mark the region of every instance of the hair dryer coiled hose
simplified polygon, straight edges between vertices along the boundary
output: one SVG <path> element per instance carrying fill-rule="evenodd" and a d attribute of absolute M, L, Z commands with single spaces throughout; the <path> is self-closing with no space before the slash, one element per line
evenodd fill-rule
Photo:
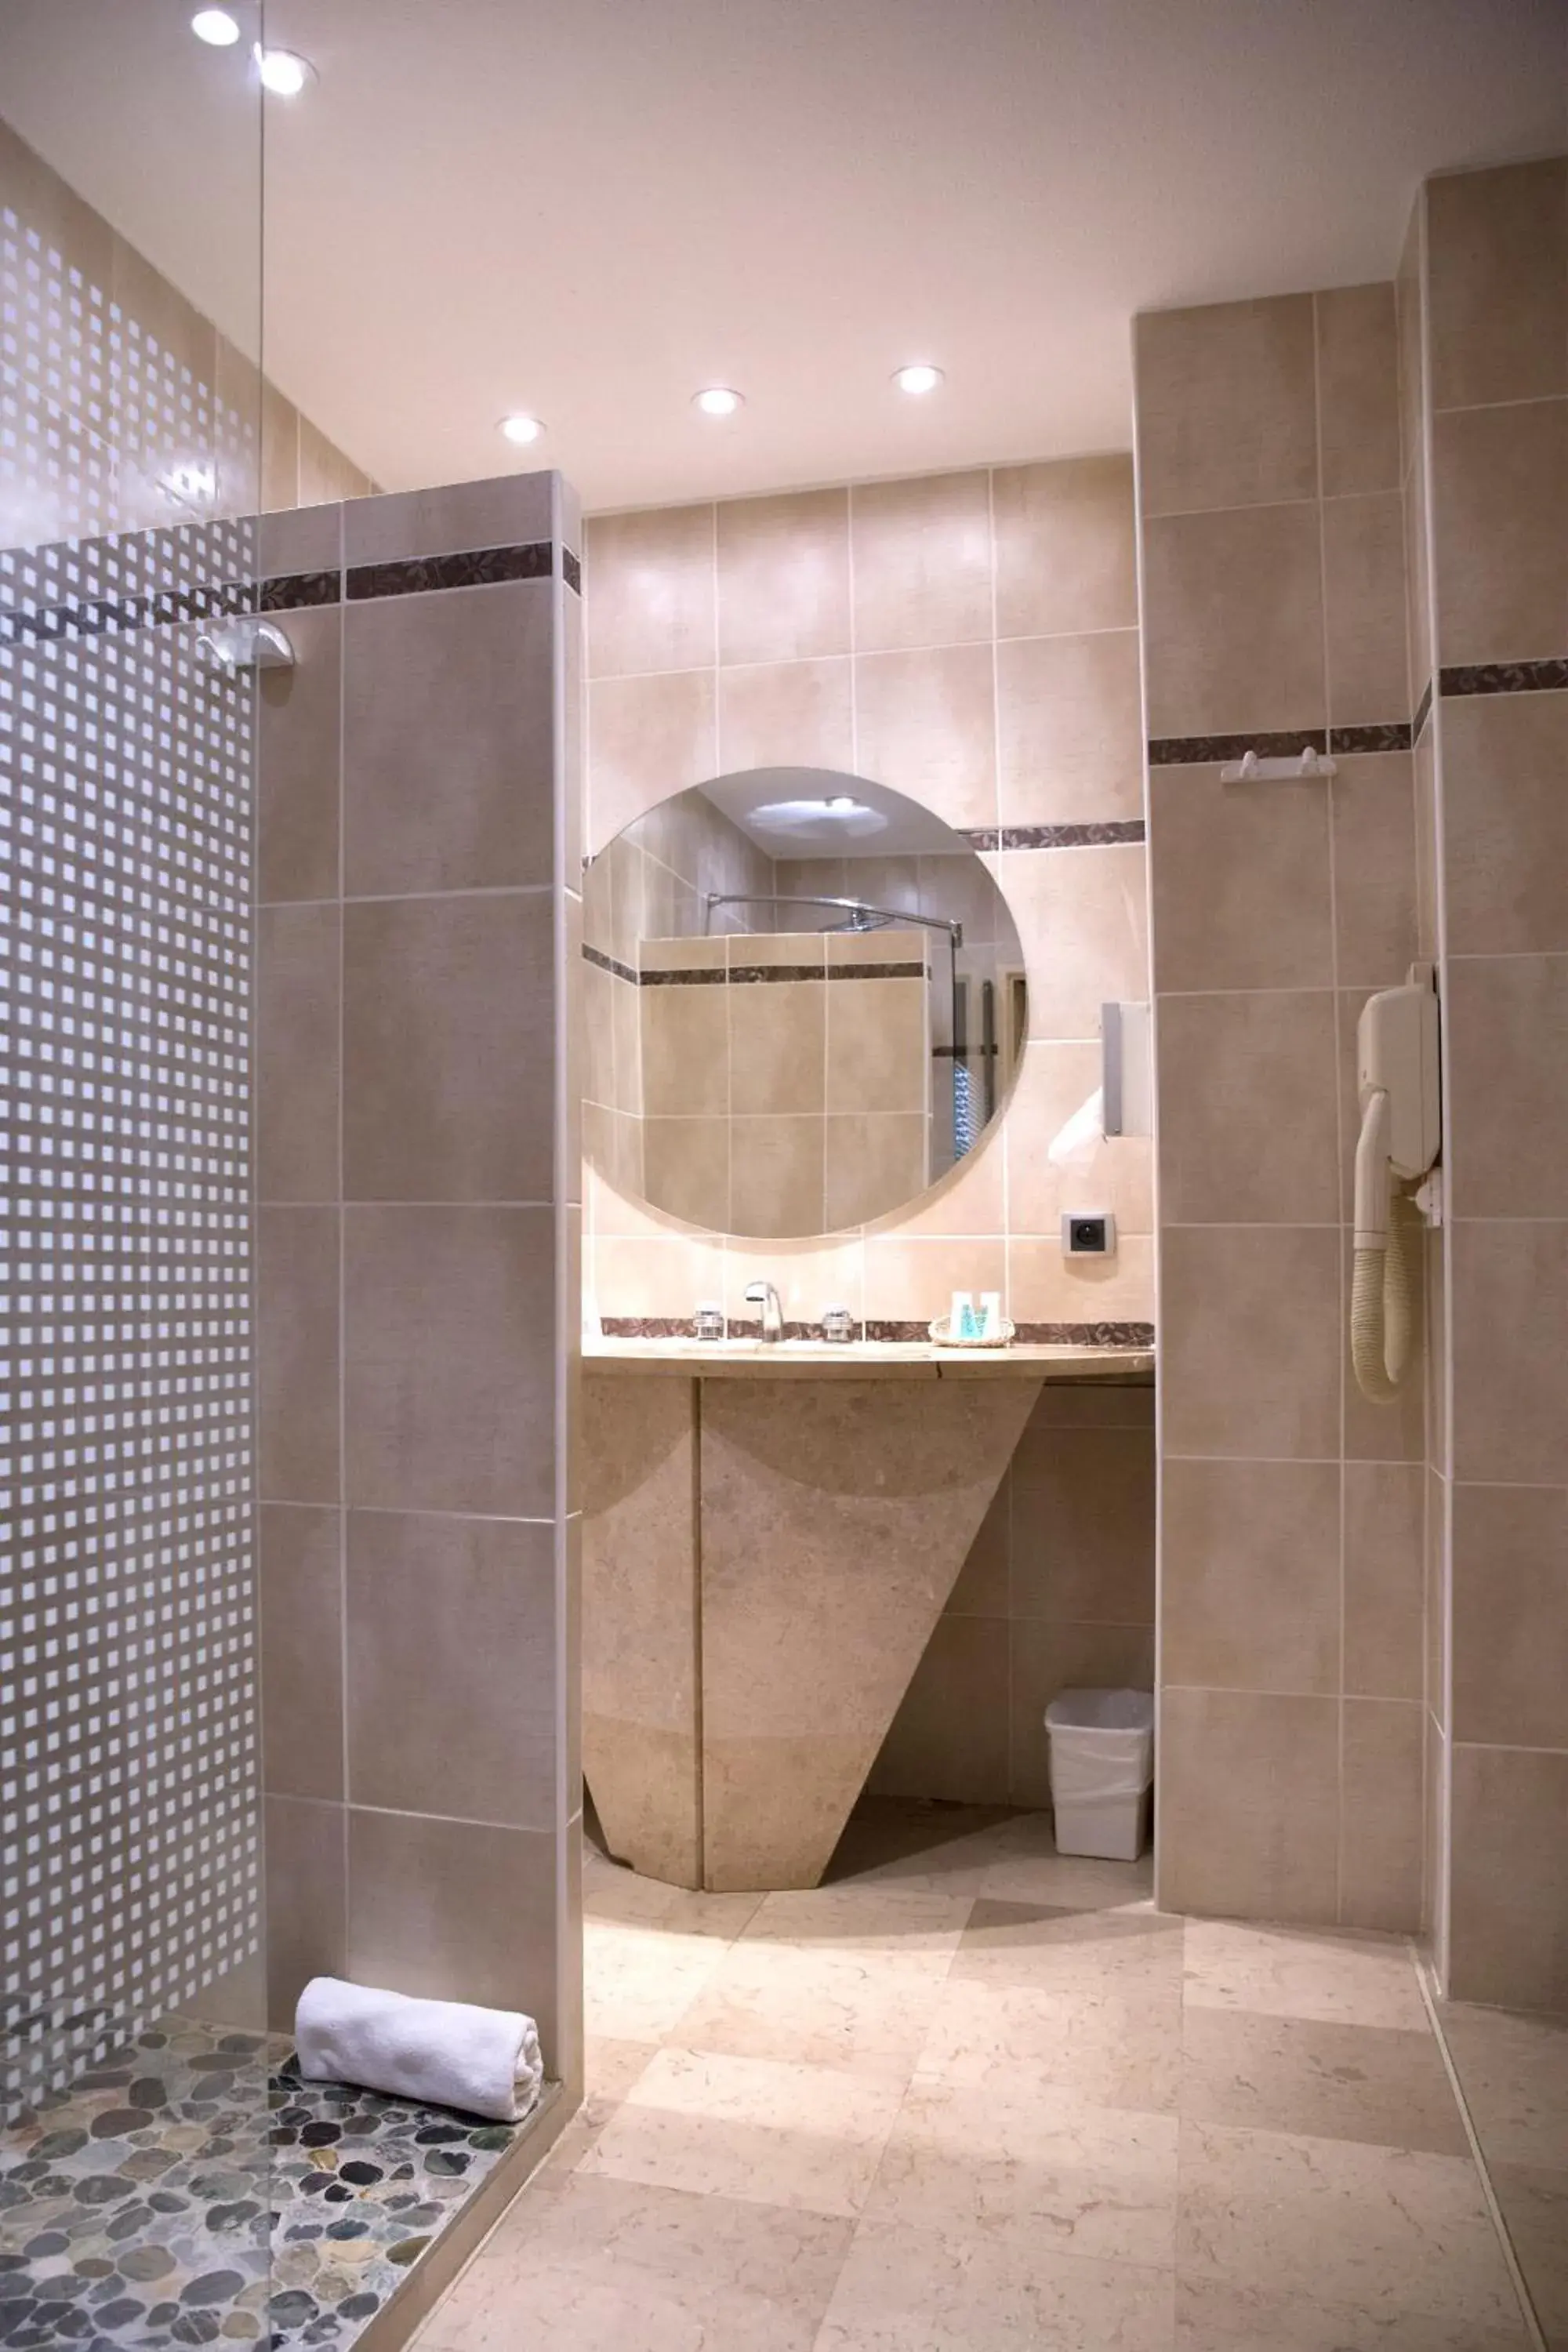
<path fill-rule="evenodd" d="M 1391 1199 L 1385 1246 L 1358 1246 L 1354 1251 L 1351 1307 L 1351 1349 L 1352 1368 L 1359 1388 L 1371 1401 L 1389 1401 L 1399 1391 L 1411 1351 L 1421 1219 L 1407 1198 L 1397 1193 Z"/>

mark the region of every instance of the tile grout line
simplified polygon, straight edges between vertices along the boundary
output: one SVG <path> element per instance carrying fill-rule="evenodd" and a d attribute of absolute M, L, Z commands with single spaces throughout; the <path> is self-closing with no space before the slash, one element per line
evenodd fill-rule
<path fill-rule="evenodd" d="M 1484 2151 L 1447 2041 L 1429 1976 L 1427 1960 L 1413 1940 L 1407 1942 L 1426 2013 L 1459 2116 L 1486 2206 L 1510 2279 L 1533 2352 L 1552 2352 L 1537 2314 L 1494 2189 Z"/>

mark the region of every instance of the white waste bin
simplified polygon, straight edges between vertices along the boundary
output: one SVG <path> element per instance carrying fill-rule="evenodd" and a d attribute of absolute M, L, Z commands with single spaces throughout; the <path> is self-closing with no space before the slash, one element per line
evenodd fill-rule
<path fill-rule="evenodd" d="M 1063 1691 L 1046 1709 L 1057 1848 L 1062 1853 L 1126 1861 L 1137 1860 L 1146 1841 L 1152 1788 L 1153 1695 L 1131 1689 Z"/>

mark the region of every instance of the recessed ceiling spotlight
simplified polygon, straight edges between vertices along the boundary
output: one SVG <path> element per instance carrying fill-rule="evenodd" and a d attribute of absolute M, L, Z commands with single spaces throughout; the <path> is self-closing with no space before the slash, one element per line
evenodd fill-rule
<path fill-rule="evenodd" d="M 703 389 L 694 395 L 693 403 L 706 416 L 727 417 L 736 413 L 743 404 L 743 395 L 731 387 L 714 386 Z"/>
<path fill-rule="evenodd" d="M 500 421 L 499 430 L 509 442 L 519 446 L 528 446 L 537 440 L 544 431 L 542 420 L 525 413 L 509 414 Z"/>
<path fill-rule="evenodd" d="M 892 379 L 896 386 L 906 394 L 916 396 L 927 394 L 938 388 L 943 381 L 943 371 L 928 363 L 915 363 L 897 369 Z"/>
<path fill-rule="evenodd" d="M 227 10 L 216 7 L 205 7 L 196 11 L 191 20 L 191 29 L 201 41 L 214 47 L 226 48 L 237 43 L 240 37 L 240 25 Z"/>
<path fill-rule="evenodd" d="M 269 93 L 282 97 L 298 96 L 313 77 L 313 69 L 307 59 L 296 53 L 279 48 L 265 48 L 258 44 L 255 46 L 254 54 L 260 81 Z"/>

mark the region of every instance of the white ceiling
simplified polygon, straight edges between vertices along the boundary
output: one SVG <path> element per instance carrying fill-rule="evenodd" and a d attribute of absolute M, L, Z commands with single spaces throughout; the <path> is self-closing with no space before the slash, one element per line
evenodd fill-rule
<path fill-rule="evenodd" d="M 797 859 L 858 859 L 899 856 L 973 855 L 970 845 L 931 812 L 892 789 L 856 776 L 814 768 L 782 767 L 752 770 L 713 779 L 700 788 L 706 797 L 772 857 Z M 757 821 L 757 812 L 773 804 L 821 802 L 830 796 L 850 796 L 858 808 L 874 813 L 881 820 L 874 832 L 847 831 L 841 820 L 826 814 L 784 831 Z"/>
<path fill-rule="evenodd" d="M 1568 0 L 268 0 L 268 36 L 308 53 L 321 77 L 302 100 L 267 102 L 267 353 L 268 372 L 322 427 L 389 487 L 489 475 L 509 461 L 494 421 L 513 406 L 537 411 L 551 431 L 522 462 L 560 465 L 595 509 L 1128 445 L 1130 316 L 1140 308 L 1361 280 L 1391 273 L 1415 185 L 1430 170 L 1549 151 L 1568 142 Z M 254 104 L 241 89 L 243 53 L 204 50 L 185 30 L 192 0 L 0 0 L 0 103 L 15 124 L 194 298 L 240 337 L 255 313 Z M 946 386 L 926 403 L 893 394 L 889 371 L 916 356 L 945 367 Z M 742 387 L 748 406 L 725 425 L 699 418 L 689 394 L 711 381 Z"/>

